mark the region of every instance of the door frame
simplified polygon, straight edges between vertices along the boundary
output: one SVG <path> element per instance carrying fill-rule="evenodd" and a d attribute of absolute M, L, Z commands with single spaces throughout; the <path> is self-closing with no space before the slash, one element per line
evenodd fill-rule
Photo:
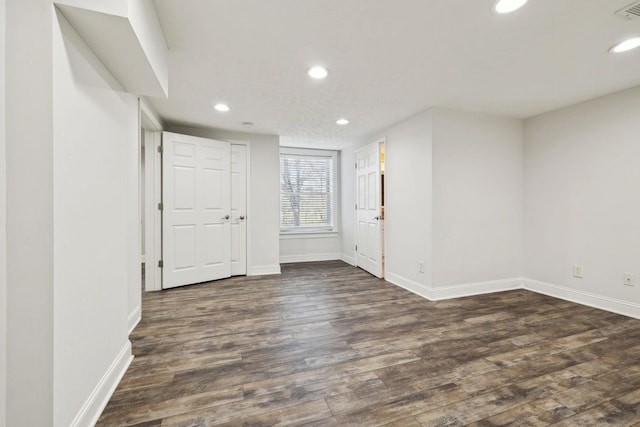
<path fill-rule="evenodd" d="M 357 164 L 357 152 L 362 149 L 371 144 L 376 143 L 378 144 L 378 162 L 381 163 L 380 147 L 382 144 L 385 148 L 385 182 L 387 169 L 386 164 L 386 153 L 387 149 L 386 142 L 386 135 L 370 143 L 364 145 L 354 150 L 355 164 L 356 167 L 353 173 L 355 178 L 354 181 L 355 191 L 354 193 L 356 204 L 358 200 Z M 386 235 L 387 231 L 386 222 L 386 208 L 383 218 L 383 227 L 381 235 L 380 249 L 381 253 L 381 279 L 386 278 L 386 265 L 385 258 L 387 254 L 385 245 L 387 240 Z M 354 239 L 355 243 L 354 250 L 354 266 L 358 268 L 358 253 L 355 249 L 358 244 L 358 212 L 356 208 L 354 212 Z M 380 184 L 380 190 L 382 193 L 382 181 Z M 380 195 L 380 200 L 382 204 L 381 193 Z M 381 172 L 381 180 L 382 178 L 382 170 Z"/>
<path fill-rule="evenodd" d="M 141 98 L 140 103 L 140 113 L 141 119 L 140 134 L 144 129 L 152 134 L 151 141 L 145 141 L 145 185 L 146 205 L 145 219 L 146 223 L 145 230 L 146 261 L 145 266 L 145 291 L 162 291 L 162 269 L 158 266 L 162 258 L 162 217 L 161 210 L 157 209 L 158 204 L 162 202 L 162 157 L 160 151 L 162 144 L 162 137 L 163 127 L 147 104 Z M 252 234 L 251 180 L 251 142 L 247 140 L 219 139 L 234 145 L 243 145 L 247 147 L 246 169 L 247 195 L 246 204 L 247 208 L 246 219 L 247 235 L 246 248 L 247 276 L 252 275 L 252 242 L 251 238 Z"/>
<path fill-rule="evenodd" d="M 157 208 L 161 200 L 162 189 L 161 170 L 162 166 L 160 148 L 162 144 L 162 125 L 148 105 L 141 98 L 140 103 L 140 150 L 142 146 L 142 134 L 145 133 L 145 212 L 140 214 L 144 216 L 145 226 L 145 291 L 158 291 L 162 289 L 162 273 L 159 263 L 162 253 L 162 220 L 161 211 Z"/>

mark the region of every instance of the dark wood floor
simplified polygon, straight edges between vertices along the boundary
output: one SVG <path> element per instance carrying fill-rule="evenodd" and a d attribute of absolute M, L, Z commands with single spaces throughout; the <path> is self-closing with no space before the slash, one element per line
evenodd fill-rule
<path fill-rule="evenodd" d="M 640 321 L 525 291 L 515 291 L 437 302 L 428 301 L 340 262 L 285 265 L 281 276 L 245 277 L 143 295 L 143 320 L 132 335 L 135 358 L 100 419 L 99 426 L 270 426 L 277 425 L 390 426 L 529 425 L 533 426 L 640 425 Z"/>

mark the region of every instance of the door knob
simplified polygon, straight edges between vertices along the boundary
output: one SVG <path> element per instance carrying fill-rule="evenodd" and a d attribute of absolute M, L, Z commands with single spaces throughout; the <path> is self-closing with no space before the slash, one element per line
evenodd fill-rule
<path fill-rule="evenodd" d="M 373 218 L 375 221 L 376 219 L 376 221 L 381 219 L 380 216 L 377 216 Z"/>
<path fill-rule="evenodd" d="M 226 215 L 221 219 L 223 219 L 228 220 L 230 217 L 228 214 Z"/>
<path fill-rule="evenodd" d="M 239 218 L 240 220 L 244 220 L 245 218 L 244 214 L 243 216 L 242 214 Z"/>

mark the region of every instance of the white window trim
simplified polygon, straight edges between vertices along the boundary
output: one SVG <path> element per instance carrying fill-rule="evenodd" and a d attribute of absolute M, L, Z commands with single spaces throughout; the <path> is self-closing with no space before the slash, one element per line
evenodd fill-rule
<path fill-rule="evenodd" d="M 279 223 L 280 233 L 280 238 L 313 238 L 336 237 L 339 235 L 340 209 L 339 202 L 340 180 L 340 173 L 338 161 L 338 151 L 334 150 L 311 149 L 287 147 L 280 147 L 279 155 L 284 154 L 315 156 L 331 156 L 333 164 L 334 172 L 333 194 L 334 220 L 333 228 L 330 230 L 310 230 L 306 231 L 302 230 L 282 230 Z"/>

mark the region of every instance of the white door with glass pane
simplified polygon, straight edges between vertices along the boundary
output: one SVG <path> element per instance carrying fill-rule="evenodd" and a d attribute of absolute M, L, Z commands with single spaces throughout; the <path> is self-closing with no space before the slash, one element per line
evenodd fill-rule
<path fill-rule="evenodd" d="M 163 289 L 224 278 L 231 276 L 231 245 L 230 146 L 228 142 L 218 141 L 164 132 L 163 140 Z"/>
<path fill-rule="evenodd" d="M 382 231 L 381 222 L 382 218 L 381 207 L 381 177 L 380 142 L 375 142 L 364 147 L 356 152 L 356 265 L 377 277 L 382 277 Z"/>
<path fill-rule="evenodd" d="M 333 151 L 282 148 L 280 154 L 281 215 L 280 224 L 282 233 L 315 233 L 332 232 L 336 230 L 335 211 L 336 201 L 334 183 L 337 164 L 337 153 Z"/>

